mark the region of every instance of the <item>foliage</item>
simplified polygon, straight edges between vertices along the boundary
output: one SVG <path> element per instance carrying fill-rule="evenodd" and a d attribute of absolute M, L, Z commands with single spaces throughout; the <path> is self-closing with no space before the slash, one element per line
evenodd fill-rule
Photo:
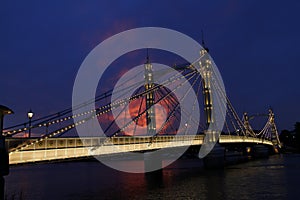
<path fill-rule="evenodd" d="M 300 150 L 300 122 L 296 122 L 294 126 L 294 130 L 290 131 L 288 130 L 282 130 L 280 136 L 280 140 L 283 144 L 286 149 L 293 148 L 298 150 L 299 152 Z"/>

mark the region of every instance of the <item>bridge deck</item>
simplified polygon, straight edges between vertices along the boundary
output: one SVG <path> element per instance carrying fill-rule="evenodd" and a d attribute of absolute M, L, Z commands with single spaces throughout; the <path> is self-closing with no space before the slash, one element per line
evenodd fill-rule
<path fill-rule="evenodd" d="M 6 140 L 6 146 L 9 151 L 9 164 L 15 164 L 33 162 L 46 161 L 62 159 L 85 157 L 96 155 L 105 155 L 128 152 L 141 151 L 156 150 L 154 149 L 168 148 L 181 147 L 195 145 L 203 145 L 203 135 L 185 135 L 183 136 L 160 136 L 153 138 L 147 136 L 141 137 L 120 137 L 108 138 L 104 137 L 70 138 L 49 138 L 45 140 L 37 142 L 33 139 L 10 138 Z M 269 145 L 273 145 L 271 141 L 263 140 L 258 138 L 254 138 L 242 136 L 237 136 L 221 135 L 219 139 L 219 143 L 252 143 Z M 29 144 L 18 151 L 13 151 L 18 145 L 25 142 Z"/>

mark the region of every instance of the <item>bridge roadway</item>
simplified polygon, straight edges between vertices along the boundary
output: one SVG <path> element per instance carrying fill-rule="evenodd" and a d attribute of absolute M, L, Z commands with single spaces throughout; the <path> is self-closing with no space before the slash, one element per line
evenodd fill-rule
<path fill-rule="evenodd" d="M 194 145 L 203 145 L 203 135 L 183 135 L 181 136 L 158 136 L 153 138 L 145 136 L 133 137 L 116 137 L 112 138 L 104 137 L 69 138 L 49 138 L 42 141 L 36 141 L 36 139 L 14 138 L 6 138 L 6 146 L 9 152 L 9 164 L 18 164 L 25 163 L 66 159 L 88 157 L 94 155 L 104 155 L 128 152 L 153 150 L 163 148 L 170 148 Z M 221 135 L 219 139 L 219 144 L 243 143 L 273 145 L 271 141 L 265 140 L 258 138 L 242 136 Z M 28 145 L 16 151 L 12 150 L 15 148 L 25 141 Z"/>

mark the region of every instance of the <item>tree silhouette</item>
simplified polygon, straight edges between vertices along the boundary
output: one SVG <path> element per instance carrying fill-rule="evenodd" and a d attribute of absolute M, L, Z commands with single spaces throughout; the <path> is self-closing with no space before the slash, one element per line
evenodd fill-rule
<path fill-rule="evenodd" d="M 296 141 L 298 149 L 300 150 L 300 122 L 296 122 L 294 126 L 294 129 L 296 137 Z"/>
<path fill-rule="evenodd" d="M 300 134 L 300 122 L 296 122 L 294 126 L 295 129 L 294 129 L 296 133 L 296 134 Z"/>
<path fill-rule="evenodd" d="M 291 146 L 291 140 L 290 142 L 291 138 L 291 134 L 290 131 L 286 130 L 282 130 L 280 136 L 279 135 L 280 140 L 284 145 Z"/>

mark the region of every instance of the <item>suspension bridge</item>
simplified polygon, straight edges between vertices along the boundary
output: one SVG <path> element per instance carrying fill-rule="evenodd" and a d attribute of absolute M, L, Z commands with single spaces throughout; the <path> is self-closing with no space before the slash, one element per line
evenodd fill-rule
<path fill-rule="evenodd" d="M 280 143 L 272 109 L 266 115 L 266 125 L 258 132 L 251 127 L 248 114 L 245 113 L 240 117 L 222 88 L 216 73 L 213 67 L 214 63 L 208 53 L 208 48 L 203 48 L 200 52 L 200 58 L 193 63 L 173 67 L 169 69 L 154 69 L 148 57 L 146 62 L 141 70 L 133 73 L 113 88 L 99 92 L 94 99 L 88 100 L 72 108 L 68 108 L 57 113 L 49 115 L 27 122 L 5 128 L 2 134 L 6 139 L 5 143 L 9 156 L 9 164 L 15 164 L 66 159 L 73 159 L 98 155 L 109 155 L 130 152 L 145 152 L 165 148 L 174 148 L 192 146 L 200 146 L 209 141 L 214 142 L 225 148 L 238 145 L 244 148 L 255 148 L 256 145 L 277 151 L 280 147 Z M 198 123 L 193 117 L 198 110 L 194 108 L 200 105 L 205 108 L 201 111 L 205 117 L 205 123 Z M 181 103 L 188 98 L 190 92 L 196 93 L 197 99 L 188 99 L 191 110 L 185 110 Z M 224 120 L 224 127 L 221 131 L 214 128 L 219 122 L 215 115 L 220 115 Z M 77 128 L 85 128 L 86 135 L 78 137 L 76 132 Z M 218 107 L 222 107 L 221 99 L 225 104 L 226 111 L 217 114 Z M 103 131 L 102 135 L 94 131 L 99 126 Z M 181 94 L 180 98 L 173 94 L 180 90 Z M 181 90 L 186 85 L 188 89 Z M 136 77 L 142 77 L 141 81 Z M 172 74 L 174 70 L 178 73 Z M 94 108 L 90 109 L 91 104 Z"/>

